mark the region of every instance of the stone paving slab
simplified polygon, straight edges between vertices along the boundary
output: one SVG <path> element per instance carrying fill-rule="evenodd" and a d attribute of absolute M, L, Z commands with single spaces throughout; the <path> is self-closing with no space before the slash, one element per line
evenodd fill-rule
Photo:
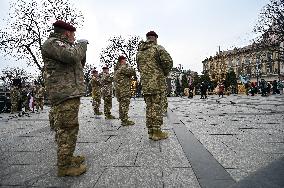
<path fill-rule="evenodd" d="M 280 188 L 284 187 L 284 183 L 283 179 L 284 175 L 284 158 L 282 157 L 274 161 L 268 165 L 251 174 L 247 177 L 238 182 L 236 185 L 232 186 L 232 188 L 248 188 L 252 187 L 265 188 L 267 187 L 272 188 Z"/>

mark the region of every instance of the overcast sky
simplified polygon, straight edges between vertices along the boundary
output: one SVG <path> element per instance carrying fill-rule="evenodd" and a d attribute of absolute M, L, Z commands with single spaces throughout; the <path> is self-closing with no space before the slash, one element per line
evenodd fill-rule
<path fill-rule="evenodd" d="M 240 47 L 247 45 L 254 36 L 253 31 L 253 27 L 257 23 L 257 19 L 262 7 L 268 3 L 268 0 L 138 0 L 82 0 L 78 1 L 72 0 L 71 2 L 80 10 L 82 11 L 85 18 L 84 26 L 77 31 L 77 38 L 84 38 L 89 40 L 89 45 L 87 55 L 87 62 L 99 67 L 99 52 L 107 45 L 107 41 L 111 36 L 120 35 L 126 36 L 131 35 L 138 35 L 145 39 L 145 35 L 148 31 L 153 30 L 159 35 L 158 43 L 165 47 L 172 57 L 174 61 L 174 67 L 181 63 L 185 69 L 190 69 L 198 72 L 202 72 L 202 60 L 211 55 L 215 55 L 219 45 L 221 46 L 221 50 L 231 49 L 233 46 Z M 1 11 L 0 13 L 1 19 L 7 17 L 9 10 L 9 0 L 4 0 L 0 2 Z M 0 70 L 7 66 L 18 66 L 13 60 L 7 60 L 0 53 Z M 26 67 L 26 63 L 21 63 L 21 67 Z M 0 27 L 5 23 L 1 20 Z M 33 67 L 29 67 L 31 72 Z"/>

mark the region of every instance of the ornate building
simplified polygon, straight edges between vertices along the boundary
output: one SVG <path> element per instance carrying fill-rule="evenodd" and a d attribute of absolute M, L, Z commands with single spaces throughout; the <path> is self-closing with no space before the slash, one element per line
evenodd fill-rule
<path fill-rule="evenodd" d="M 206 58 L 203 62 L 203 71 L 207 71 L 211 79 L 219 82 L 225 80 L 226 74 L 230 69 L 235 71 L 237 77 L 241 76 L 245 76 L 250 79 L 251 82 L 255 82 L 258 80 L 263 78 L 267 81 L 271 81 L 281 79 L 283 79 L 284 71 L 283 57 L 280 58 L 280 47 L 279 43 L 272 46 L 262 46 L 255 44 L 250 45 L 242 48 L 236 48 L 232 50 L 226 51 L 219 51 L 214 57 Z"/>

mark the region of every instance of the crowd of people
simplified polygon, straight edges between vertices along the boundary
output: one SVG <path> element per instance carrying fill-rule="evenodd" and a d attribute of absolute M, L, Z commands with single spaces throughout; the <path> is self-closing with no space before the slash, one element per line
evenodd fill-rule
<path fill-rule="evenodd" d="M 43 110 L 44 102 L 44 87 L 36 82 L 34 86 L 28 84 L 23 86 L 22 85 L 20 81 L 16 82 L 13 82 L 13 83 L 10 89 L 11 108 L 10 110 L 11 114 L 12 114 L 18 113 L 20 117 L 23 113 L 34 112 L 38 112 L 39 110 Z M 20 79 L 16 79 L 14 80 L 18 80 Z"/>
<path fill-rule="evenodd" d="M 260 80 L 259 83 L 255 82 L 247 82 L 247 83 L 234 86 L 230 86 L 226 88 L 224 83 L 223 82 L 219 82 L 216 87 L 217 88 L 210 88 L 210 87 L 207 83 L 203 82 L 202 82 L 197 86 L 199 87 L 193 87 L 192 85 L 185 89 L 184 94 L 186 96 L 188 96 L 188 98 L 193 98 L 194 95 L 199 94 L 200 94 L 200 99 L 207 99 L 207 95 L 210 94 L 216 94 L 220 97 L 224 97 L 225 93 L 226 95 L 242 93 L 244 92 L 247 95 L 253 96 L 259 94 L 262 96 L 267 96 L 277 94 L 283 94 L 284 85 L 283 81 L 278 80 L 280 81 L 275 80 L 271 82 L 268 82 L 263 79 Z M 244 88 L 244 91 L 241 89 Z M 198 92 L 197 90 L 196 88 L 198 88 Z"/>
<path fill-rule="evenodd" d="M 275 80 L 271 82 L 268 82 L 263 79 L 261 79 L 261 80 L 259 83 L 255 82 L 249 82 L 245 84 L 246 94 L 246 95 L 250 95 L 253 96 L 257 94 L 261 94 L 261 96 L 268 96 L 272 94 L 283 94 L 284 83 L 283 82 L 279 80 L 280 81 Z"/>

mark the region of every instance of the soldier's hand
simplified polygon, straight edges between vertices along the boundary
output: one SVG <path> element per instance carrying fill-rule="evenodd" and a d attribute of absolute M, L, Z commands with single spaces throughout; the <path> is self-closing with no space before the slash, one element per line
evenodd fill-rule
<path fill-rule="evenodd" d="M 88 40 L 86 39 L 80 39 L 76 41 L 79 43 L 85 43 L 89 44 Z"/>

